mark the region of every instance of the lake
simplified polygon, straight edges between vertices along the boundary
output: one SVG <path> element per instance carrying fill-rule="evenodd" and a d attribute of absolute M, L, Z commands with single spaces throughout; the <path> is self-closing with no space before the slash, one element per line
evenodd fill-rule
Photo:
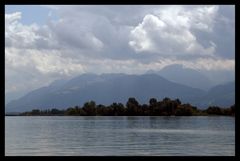
<path fill-rule="evenodd" d="M 155 117 L 147 116 L 72 116 L 5 116 L 5 155 L 8 156 L 126 156 L 206 156 L 235 156 L 235 117 L 209 116 L 175 116 L 153 116 Z"/>

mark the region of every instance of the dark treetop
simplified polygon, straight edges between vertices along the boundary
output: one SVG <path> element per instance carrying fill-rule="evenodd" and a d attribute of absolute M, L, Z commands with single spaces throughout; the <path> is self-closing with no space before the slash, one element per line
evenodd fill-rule
<path fill-rule="evenodd" d="M 235 104 L 230 107 L 226 108 L 221 108 L 217 106 L 211 106 L 204 110 L 201 110 L 196 107 L 189 104 L 182 104 L 179 99 L 172 100 L 169 98 L 165 98 L 161 101 L 157 101 L 154 97 L 149 100 L 149 104 L 139 104 L 137 100 L 133 97 L 128 99 L 128 100 L 125 106 L 121 103 L 112 103 L 111 105 L 107 106 L 100 104 L 98 105 L 93 101 L 86 102 L 82 107 L 78 106 L 70 107 L 65 110 L 60 110 L 55 108 L 46 110 L 33 109 L 32 111 L 28 112 L 24 112 L 16 115 L 25 116 L 65 116 L 63 115 L 72 116 L 172 116 L 170 115 L 177 116 L 188 116 L 211 115 L 220 115 L 235 116 Z"/>

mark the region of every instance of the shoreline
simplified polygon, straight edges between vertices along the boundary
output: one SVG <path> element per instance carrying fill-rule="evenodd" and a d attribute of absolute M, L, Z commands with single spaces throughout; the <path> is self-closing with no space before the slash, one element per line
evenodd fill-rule
<path fill-rule="evenodd" d="M 20 112 L 6 112 L 4 116 L 210 116 L 214 115 L 219 116 L 235 116 L 235 103 L 229 107 L 221 107 L 212 105 L 205 109 L 198 108 L 188 103 L 183 104 L 178 98 L 173 100 L 167 97 L 160 101 L 155 98 L 150 98 L 148 104 L 140 104 L 134 97 L 130 97 L 125 105 L 121 103 L 114 102 L 110 105 L 96 104 L 93 100 L 83 103 L 85 104 L 81 107 L 77 105 L 73 107 L 69 107 L 64 109 L 51 108 L 47 109 L 35 108 L 30 111 Z"/>

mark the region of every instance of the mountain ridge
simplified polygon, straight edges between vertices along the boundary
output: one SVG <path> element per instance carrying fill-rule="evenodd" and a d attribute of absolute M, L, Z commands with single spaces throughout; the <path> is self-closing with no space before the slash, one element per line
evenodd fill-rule
<path fill-rule="evenodd" d="M 87 101 L 92 100 L 99 104 L 109 104 L 113 102 L 125 102 L 130 97 L 135 97 L 141 103 L 146 103 L 152 97 L 159 99 L 166 97 L 173 98 L 171 99 L 178 98 L 182 100 L 186 103 L 193 103 L 193 105 L 197 105 L 206 106 L 206 103 L 202 103 L 197 100 L 204 99 L 208 92 L 203 90 L 191 87 L 167 80 L 167 79 L 156 74 L 131 75 L 127 74 L 119 73 L 121 74 L 115 73 L 117 74 L 103 74 L 99 75 L 93 74 L 84 74 L 73 78 L 64 82 L 58 81 L 54 82 L 48 86 L 40 88 L 36 90 L 30 92 L 17 100 L 11 102 L 6 105 L 6 111 L 17 112 L 28 110 L 34 108 L 39 108 L 43 109 L 56 107 L 57 108 L 64 108 L 68 107 L 82 104 Z"/>

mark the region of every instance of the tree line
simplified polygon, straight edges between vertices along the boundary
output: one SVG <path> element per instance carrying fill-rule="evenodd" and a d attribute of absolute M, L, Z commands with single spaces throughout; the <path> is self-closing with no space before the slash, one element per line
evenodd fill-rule
<path fill-rule="evenodd" d="M 55 116 L 53 115 L 60 116 L 117 116 L 195 116 L 214 115 L 218 115 L 235 116 L 235 104 L 227 108 L 223 108 L 216 106 L 211 106 L 206 109 L 202 110 L 197 108 L 198 107 L 193 106 L 188 103 L 183 105 L 179 99 L 172 100 L 169 98 L 165 98 L 161 101 L 157 101 L 156 97 L 149 100 L 149 104 L 139 104 L 137 100 L 133 97 L 128 99 L 128 100 L 125 106 L 121 103 L 117 103 L 115 102 L 108 106 L 100 104 L 96 105 L 95 101 L 89 101 L 84 103 L 83 107 L 78 106 L 70 107 L 65 110 L 60 110 L 55 108 L 46 110 L 34 109 L 32 111 L 20 113 L 19 115 L 24 116 Z"/>

